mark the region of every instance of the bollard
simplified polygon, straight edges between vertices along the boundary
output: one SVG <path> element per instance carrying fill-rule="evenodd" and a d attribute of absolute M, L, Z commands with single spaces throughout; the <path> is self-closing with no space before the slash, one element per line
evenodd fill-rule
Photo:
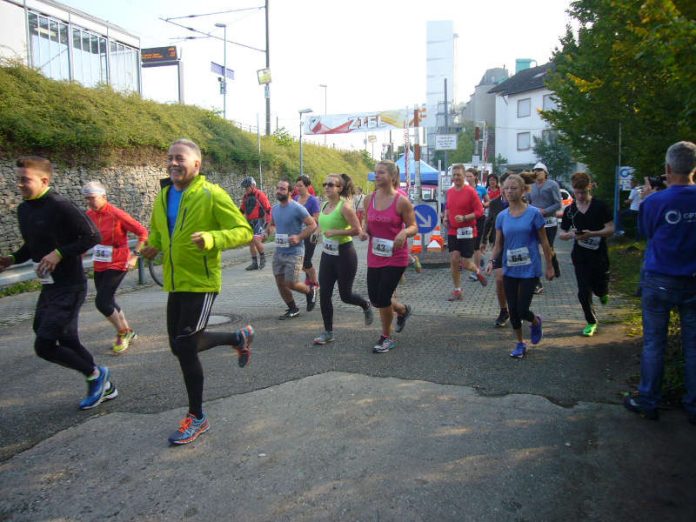
<path fill-rule="evenodd" d="M 138 274 L 138 284 L 141 285 L 145 284 L 144 262 L 142 257 L 139 257 L 137 262 Z"/>

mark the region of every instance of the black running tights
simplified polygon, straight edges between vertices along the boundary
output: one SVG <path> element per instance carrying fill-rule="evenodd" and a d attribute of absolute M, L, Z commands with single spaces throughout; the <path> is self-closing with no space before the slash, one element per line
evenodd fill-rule
<path fill-rule="evenodd" d="M 599 262 L 594 264 L 582 263 L 574 264 L 575 273 L 578 286 L 578 292 L 577 296 L 583 310 L 587 324 L 597 324 L 597 319 L 592 302 L 592 294 L 600 297 L 608 294 L 609 271 L 604 263 Z"/>
<path fill-rule="evenodd" d="M 349 242 L 339 246 L 339 256 L 322 253 L 319 272 L 320 296 L 320 305 L 325 331 L 333 331 L 333 310 L 332 297 L 335 284 L 338 282 L 339 295 L 341 300 L 346 303 L 361 307 L 364 311 L 370 304 L 361 296 L 354 293 L 352 289 L 358 265 L 357 255 L 353 243 Z"/>
<path fill-rule="evenodd" d="M 530 309 L 535 287 L 540 280 L 537 278 L 515 278 L 504 275 L 503 280 L 510 318 L 511 325 L 514 330 L 520 329 L 522 319 L 532 323 L 536 317 Z"/>

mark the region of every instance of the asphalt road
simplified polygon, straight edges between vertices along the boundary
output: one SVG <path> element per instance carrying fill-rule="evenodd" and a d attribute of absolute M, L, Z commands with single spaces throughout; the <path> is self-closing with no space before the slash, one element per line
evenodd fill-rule
<path fill-rule="evenodd" d="M 377 324 L 365 327 L 360 310 L 336 303 L 335 342 L 323 347 L 312 346 L 312 338 L 323 330 L 319 308 L 290 321 L 277 321 L 284 308 L 276 292 L 270 270 L 245 273 L 246 253 L 230 253 L 224 288 L 212 312 L 231 321 L 212 329 L 233 329 L 251 321 L 257 330 L 251 365 L 240 370 L 233 351 L 222 346 L 201 355 L 206 374 L 205 399 L 212 430 L 187 447 L 169 448 L 166 439 L 185 412 L 186 398 L 176 359 L 170 353 L 164 332 L 164 295 L 158 288 L 130 289 L 118 298 L 140 337 L 122 356 L 111 356 L 112 329 L 88 301 L 81 313 L 81 337 L 100 363 L 109 366 L 121 396 L 86 413 L 76 409 L 84 387 L 81 376 L 46 363 L 33 354 L 29 295 L 0 299 L 0 362 L 4 371 L 0 385 L 0 485 L 0 520 L 178 520 L 195 517 L 223 520 L 695 520 L 693 486 L 696 482 L 695 430 L 679 410 L 663 412 L 660 422 L 648 422 L 628 413 L 619 405 L 630 379 L 638 373 L 640 344 L 626 335 L 617 320 L 622 313 L 620 300 L 600 310 L 600 333 L 590 340 L 577 335 L 584 325 L 566 252 L 562 279 L 546 284 L 546 293 L 535 298 L 533 308 L 546 318 L 545 339 L 521 361 L 507 357 L 513 344 L 511 330 L 492 327 L 497 311 L 493 288 L 467 282 L 462 304 L 445 301 L 451 286 L 447 269 L 409 270 L 398 296 L 416 308 L 394 351 L 377 356 L 370 351 L 380 332 Z M 366 294 L 362 264 L 355 289 Z"/>

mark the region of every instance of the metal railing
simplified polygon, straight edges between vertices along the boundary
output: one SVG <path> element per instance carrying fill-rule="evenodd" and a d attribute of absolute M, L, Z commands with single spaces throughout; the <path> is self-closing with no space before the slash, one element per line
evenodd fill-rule
<path fill-rule="evenodd" d="M 0 274 L 0 288 L 9 286 L 26 281 L 32 280 L 37 278 L 32 261 L 28 261 L 24 263 L 13 265 Z M 90 270 L 93 266 L 92 253 L 92 248 L 83 254 L 83 267 Z M 142 258 L 138 258 L 138 284 L 145 284 L 145 277 L 144 264 Z M 129 242 L 129 248 L 133 248 L 137 243 L 137 239 L 131 239 Z"/>

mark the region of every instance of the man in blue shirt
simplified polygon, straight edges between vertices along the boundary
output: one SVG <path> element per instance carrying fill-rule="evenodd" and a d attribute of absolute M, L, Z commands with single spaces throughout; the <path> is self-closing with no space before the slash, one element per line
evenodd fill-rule
<path fill-rule="evenodd" d="M 273 260 L 273 271 L 280 295 L 288 307 L 284 314 L 278 318 L 282 320 L 299 316 L 299 310 L 292 296 L 292 290 L 306 295 L 307 301 L 307 311 L 311 311 L 314 307 L 316 302 L 316 287 L 306 285 L 299 281 L 302 270 L 304 254 L 304 240 L 310 236 L 316 228 L 316 222 L 303 206 L 290 198 L 289 181 L 281 179 L 276 186 L 276 197 L 279 203 L 274 206 L 271 211 L 271 233 L 275 232 L 275 240 L 276 248 Z"/>
<path fill-rule="evenodd" d="M 666 346 L 670 309 L 677 308 L 680 318 L 684 359 L 686 393 L 682 400 L 690 423 L 696 425 L 696 186 L 693 181 L 696 168 L 696 144 L 683 141 L 674 144 L 667 150 L 665 171 L 668 188 L 650 196 L 641 204 L 639 216 L 639 229 L 648 240 L 641 279 L 644 343 L 641 361 L 641 376 L 637 397 L 626 397 L 624 404 L 626 408 L 649 419 L 657 420 L 663 371 L 663 359 Z"/>

